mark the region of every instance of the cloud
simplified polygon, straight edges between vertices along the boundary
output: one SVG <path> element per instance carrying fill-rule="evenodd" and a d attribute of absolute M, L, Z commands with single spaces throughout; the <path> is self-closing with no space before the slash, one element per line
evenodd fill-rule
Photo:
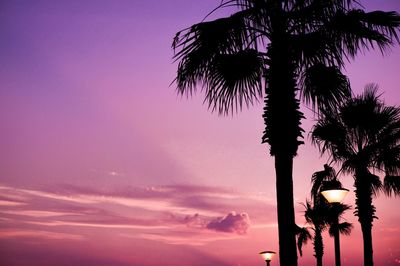
<path fill-rule="evenodd" d="M 78 213 L 66 212 L 46 211 L 26 210 L 3 210 L 5 211 L 0 211 L 5 214 L 20 215 L 34 217 L 53 217 L 57 216 L 74 215 L 81 215 Z"/>
<path fill-rule="evenodd" d="M 145 225 L 123 224 L 101 223 L 78 222 L 57 221 L 54 221 L 52 222 L 29 222 L 29 223 L 38 225 L 51 226 L 49 227 L 56 226 L 65 226 L 86 227 L 107 228 L 122 229 L 168 229 L 168 226 L 156 225 Z"/>
<path fill-rule="evenodd" d="M 248 229 L 250 225 L 250 221 L 249 217 L 247 213 L 236 214 L 235 212 L 232 212 L 227 215 L 223 217 L 218 218 L 208 223 L 206 227 L 209 229 L 212 229 L 218 231 L 225 232 L 236 233 L 240 235 L 246 234 Z"/>
<path fill-rule="evenodd" d="M 5 200 L 0 200 L 0 206 L 21 206 L 25 204 L 23 203 L 17 202 Z"/>
<path fill-rule="evenodd" d="M 189 227 L 199 228 L 203 228 L 206 227 L 207 223 L 203 217 L 202 219 L 198 213 L 195 214 L 191 216 L 189 215 L 184 218 L 182 222 L 183 223 Z"/>
<path fill-rule="evenodd" d="M 169 186 L 137 187 L 125 187 L 117 189 L 104 188 L 98 189 L 63 185 L 41 188 L 22 188 L 4 185 L 0 185 L 0 192 L 2 196 L 0 200 L 0 227 L 29 232 L 25 235 L 40 236 L 41 232 L 49 230 L 61 233 L 72 233 L 79 232 L 83 237 L 91 238 L 93 230 L 111 230 L 117 234 L 133 235 L 137 238 L 144 238 L 171 244 L 184 244 L 186 240 L 196 245 L 200 245 L 221 239 L 231 239 L 240 238 L 248 232 L 251 216 L 253 228 L 262 228 L 276 222 L 265 214 L 265 207 L 274 208 L 265 198 L 224 188 L 214 187 L 181 185 Z M 245 211 L 244 213 L 228 212 L 237 209 Z M 18 197 L 17 201 L 10 199 L 13 195 Z M 230 234 L 220 234 L 222 232 Z"/>
<path fill-rule="evenodd" d="M 83 240 L 84 238 L 83 236 L 75 234 L 62 233 L 58 232 L 53 232 L 38 230 L 20 230 L 16 229 L 18 230 L 1 230 L 0 233 L 0 239 L 7 238 L 43 238 L 47 239 L 68 240 Z"/>
<path fill-rule="evenodd" d="M 192 246 L 201 246 L 209 244 L 211 242 L 225 240 L 233 240 L 238 238 L 237 236 L 230 234 L 214 234 L 216 233 L 211 234 L 207 233 L 199 234 L 195 232 L 190 232 L 190 237 L 184 234 L 166 235 L 158 234 L 144 233 L 139 235 L 140 238 L 150 240 L 156 241 L 160 241 L 169 244 L 177 245 Z M 122 235 L 125 237 L 133 237 L 130 235 Z"/>
<path fill-rule="evenodd" d="M 226 215 L 222 217 L 220 217 L 209 219 L 201 216 L 197 213 L 193 215 L 185 217 L 182 221 L 182 223 L 191 228 L 199 228 L 211 230 L 228 233 L 233 233 L 237 234 L 242 235 L 246 234 L 248 229 L 250 226 L 250 219 L 247 213 L 236 214 L 236 212 L 231 212 Z"/>

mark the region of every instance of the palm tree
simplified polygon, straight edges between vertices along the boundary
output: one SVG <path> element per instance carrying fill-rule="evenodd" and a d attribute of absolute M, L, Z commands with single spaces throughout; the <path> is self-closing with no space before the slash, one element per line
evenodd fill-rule
<path fill-rule="evenodd" d="M 314 256 L 316 258 L 317 266 L 322 266 L 322 259 L 324 252 L 324 247 L 323 242 L 322 233 L 327 227 L 327 223 L 326 218 L 328 206 L 327 204 L 321 205 L 313 205 L 308 199 L 303 206 L 305 207 L 304 216 L 308 224 L 311 225 L 310 229 L 314 232 L 313 236 L 308 232 L 307 232 L 303 229 L 298 237 L 298 247 L 300 255 L 302 255 L 301 251 L 303 243 L 305 238 L 307 242 L 307 237 L 313 240 Z M 308 233 L 309 236 L 305 235 Z"/>
<path fill-rule="evenodd" d="M 335 265 L 339 266 L 341 265 L 340 238 L 340 234 L 350 235 L 353 225 L 347 222 L 339 222 L 344 212 L 350 209 L 350 206 L 345 204 L 340 203 L 330 204 L 329 210 L 327 214 L 326 220 L 329 225 L 329 232 L 330 236 L 334 238 L 335 263 Z"/>
<path fill-rule="evenodd" d="M 308 227 L 299 228 L 298 235 L 298 249 L 301 256 L 302 254 L 302 246 L 307 243 L 310 238 L 313 242 L 314 256 L 316 259 L 317 266 L 322 266 L 322 260 L 324 252 L 324 248 L 323 241 L 322 232 L 329 228 L 329 233 L 331 237 L 335 237 L 336 229 L 339 234 L 350 235 L 353 225 L 347 222 L 343 222 L 336 224 L 335 220 L 342 217 L 345 211 L 351 207 L 344 204 L 339 204 L 333 207 L 328 205 L 326 202 L 319 205 L 312 205 L 310 201 L 306 201 L 306 204 L 302 204 L 305 208 L 304 216 L 307 222 L 312 227 Z M 308 229 L 311 229 L 314 233 L 313 237 Z"/>
<path fill-rule="evenodd" d="M 261 142 L 270 144 L 270 154 L 275 157 L 277 204 L 279 232 L 280 264 L 287 266 L 297 265 L 292 173 L 293 169 L 293 158 L 296 154 L 298 146 L 303 143 L 301 123 L 303 116 L 299 106 L 298 83 L 304 101 L 317 108 L 333 108 L 350 94 L 347 78 L 340 73 L 339 68 L 344 63 L 342 56 L 354 57 L 359 50 L 378 47 L 383 51 L 397 40 L 397 29 L 400 23 L 399 15 L 395 12 L 364 12 L 355 0 L 223 0 L 218 8 L 237 6 L 239 11 L 228 17 L 197 23 L 177 33 L 172 44 L 175 52 L 174 59 L 179 62 L 176 79 L 178 93 L 190 96 L 197 90 L 197 85 L 203 88 L 205 99 L 210 109 L 221 114 L 238 111 L 245 105 L 249 106 L 261 99 L 265 90 L 265 104 L 263 116 L 266 127 Z M 318 86 L 321 73 L 330 85 L 322 88 Z"/>
<path fill-rule="evenodd" d="M 363 94 L 348 100 L 340 107 L 338 112 L 327 114 L 321 118 L 315 126 L 312 133 L 313 140 L 319 147 L 322 153 L 329 153 L 333 161 L 341 165 L 341 169 L 345 173 L 353 175 L 354 181 L 356 201 L 356 214 L 361 225 L 364 245 L 364 265 L 373 266 L 372 229 L 372 225 L 376 210 L 372 202 L 373 197 L 383 190 L 388 195 L 400 195 L 400 107 L 386 106 L 377 93 L 377 85 L 367 85 Z M 373 173 L 381 173 L 385 175 L 383 185 L 378 175 Z"/>
<path fill-rule="evenodd" d="M 347 222 L 338 223 L 344 212 L 350 208 L 350 206 L 343 204 L 338 204 L 334 206 L 330 205 L 320 194 L 322 187 L 325 182 L 333 182 L 337 183 L 341 186 L 340 182 L 336 178 L 336 174 L 333 168 L 325 164 L 324 166 L 324 170 L 313 173 L 311 178 L 312 184 L 312 188 L 311 192 L 312 204 L 308 199 L 304 205 L 305 209 L 304 216 L 311 229 L 315 232 L 313 236 L 304 228 L 300 228 L 298 236 L 298 247 L 300 255 L 302 254 L 301 249 L 303 244 L 306 244 L 309 239 L 313 239 L 314 253 L 314 257 L 316 258 L 317 266 L 322 266 L 322 260 L 324 252 L 324 247 L 323 243 L 322 232 L 329 228 L 329 234 L 337 239 L 338 239 L 338 235 L 334 236 L 337 232 L 342 234 L 349 235 L 351 231 L 352 225 Z"/>

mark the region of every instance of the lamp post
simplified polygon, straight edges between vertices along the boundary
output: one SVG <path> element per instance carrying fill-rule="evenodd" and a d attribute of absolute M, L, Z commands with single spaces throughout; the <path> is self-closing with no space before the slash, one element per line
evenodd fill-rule
<path fill-rule="evenodd" d="M 338 229 L 339 221 L 339 216 L 337 210 L 339 205 L 347 194 L 349 190 L 341 187 L 340 183 L 338 181 L 334 181 L 327 185 L 321 191 L 321 193 L 326 200 L 334 207 L 335 214 L 334 227 L 334 235 L 335 257 L 335 265 L 337 266 L 341 266 L 340 249 L 339 228 Z"/>
<path fill-rule="evenodd" d="M 270 266 L 270 262 L 272 258 L 272 257 L 277 253 L 273 251 L 264 251 L 259 253 L 264 260 L 266 261 L 266 265 L 269 266 Z"/>

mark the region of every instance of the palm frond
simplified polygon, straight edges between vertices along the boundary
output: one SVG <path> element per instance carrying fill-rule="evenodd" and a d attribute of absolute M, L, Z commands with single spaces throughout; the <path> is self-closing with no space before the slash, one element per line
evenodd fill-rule
<path fill-rule="evenodd" d="M 332 156 L 333 160 L 337 162 L 349 158 L 353 153 L 352 147 L 349 144 L 348 136 L 348 132 L 346 128 L 341 121 L 339 116 L 334 114 L 330 114 L 320 119 L 314 127 L 311 133 L 312 143 L 318 147 L 322 153 L 329 152 Z"/>
<path fill-rule="evenodd" d="M 368 178 L 369 180 L 365 182 L 369 182 L 371 185 L 371 190 L 373 194 L 375 197 L 378 196 L 380 191 L 384 188 L 379 176 L 375 175 L 371 173 L 370 172 Z"/>
<path fill-rule="evenodd" d="M 385 176 L 384 181 L 384 191 L 386 195 L 391 196 L 393 195 L 396 196 L 400 195 L 400 176 L 391 176 L 387 175 L 389 176 Z"/>
<path fill-rule="evenodd" d="M 247 49 L 230 54 L 220 54 L 216 56 L 205 79 L 205 85 L 206 95 L 205 100 L 213 111 L 217 110 L 221 114 L 227 114 L 231 111 L 235 110 L 237 111 L 241 109 L 243 105 L 249 106 L 262 97 L 262 84 L 261 82 L 264 71 L 264 64 L 262 56 L 255 49 Z"/>
<path fill-rule="evenodd" d="M 199 23 L 177 33 L 174 38 L 172 45 L 174 51 L 178 50 L 174 56 L 174 60 L 180 60 L 178 67 L 177 76 L 175 80 L 177 84 L 178 92 L 182 94 L 185 93 L 189 95 L 196 90 L 196 85 L 205 82 L 207 75 L 214 64 L 215 57 L 221 54 L 233 53 L 249 47 L 249 34 L 247 30 L 246 23 L 247 11 L 243 10 L 232 15 L 232 16 L 211 21 Z"/>
<path fill-rule="evenodd" d="M 310 201 L 306 200 L 306 203 L 301 203 L 301 204 L 305 209 L 304 213 L 304 217 L 308 223 L 312 224 L 313 222 L 313 221 L 312 217 L 314 216 L 313 213 L 313 209 Z"/>
<path fill-rule="evenodd" d="M 380 152 L 376 157 L 376 167 L 379 169 L 383 169 L 386 174 L 389 175 L 399 175 L 400 173 L 400 144 L 396 145 L 379 145 L 382 147 L 377 147 L 377 151 L 379 148 Z M 400 138 L 396 137 L 396 138 L 399 142 Z M 379 144 L 381 144 L 380 141 Z"/>
<path fill-rule="evenodd" d="M 297 226 L 297 245 L 300 256 L 302 256 L 302 247 L 308 243 L 308 241 L 312 239 L 311 233 L 310 233 L 308 228 L 306 227 L 301 227 Z"/>
<path fill-rule="evenodd" d="M 327 215 L 327 219 L 329 224 L 334 224 L 337 217 L 342 218 L 345 212 L 351 209 L 351 206 L 346 204 L 340 203 L 341 204 L 330 205 L 329 212 Z"/>
<path fill-rule="evenodd" d="M 319 201 L 315 201 L 315 204 L 313 204 L 309 201 L 307 199 L 305 204 L 301 203 L 305 209 L 304 213 L 304 217 L 308 223 L 313 225 L 315 227 L 313 228 L 318 228 L 318 230 L 323 231 L 328 223 L 328 219 L 327 218 L 329 214 L 330 209 L 328 204 L 324 201 L 323 200 Z"/>
<path fill-rule="evenodd" d="M 379 11 L 367 13 L 359 9 L 354 9 L 349 11 L 337 12 L 327 25 L 326 32 L 336 45 L 336 49 L 344 54 L 349 54 L 352 58 L 356 55 L 358 51 L 367 50 L 376 46 L 383 52 L 389 48 L 393 43 L 399 40 L 397 31 L 400 24 L 400 16 L 395 12 L 387 12 Z"/>
<path fill-rule="evenodd" d="M 339 233 L 345 235 L 349 236 L 351 233 L 351 229 L 352 231 L 353 225 L 351 223 L 345 222 L 341 222 L 343 223 L 339 223 L 339 228 L 338 226 L 339 232 Z"/>
<path fill-rule="evenodd" d="M 292 48 L 292 52 L 295 58 L 298 58 L 298 64 L 299 68 L 303 70 L 318 64 L 325 64 L 329 66 L 343 65 L 342 52 L 336 48 L 336 44 L 326 35 L 324 29 L 321 29 L 310 32 L 297 34 L 291 34 L 290 40 Z"/>
<path fill-rule="evenodd" d="M 351 90 L 348 78 L 344 75 L 341 72 L 337 67 L 331 66 L 331 67 L 321 64 L 316 64 L 306 70 L 300 81 L 301 87 L 301 97 L 307 105 L 311 105 L 314 111 L 326 113 L 331 113 L 337 109 L 342 103 L 351 97 Z"/>
<path fill-rule="evenodd" d="M 380 120 L 377 117 L 381 108 L 381 103 L 377 94 L 378 88 L 376 84 L 368 84 L 365 88 L 364 93 L 358 96 L 351 99 L 344 105 L 340 108 L 340 112 L 343 123 L 347 128 L 361 130 L 365 132 L 370 131 L 377 127 L 376 122 Z M 374 119 L 374 123 L 372 123 L 371 119 Z"/>
<path fill-rule="evenodd" d="M 337 225 L 332 225 L 329 229 L 329 235 L 332 237 L 334 237 L 335 231 L 338 230 L 339 230 L 339 233 L 344 235 L 349 236 L 351 233 L 353 226 L 351 223 L 346 222 L 342 222 Z"/>
<path fill-rule="evenodd" d="M 253 33 L 262 33 L 265 37 L 269 38 L 271 31 L 271 16 L 274 12 L 274 7 L 272 1 L 260 0 L 236 0 L 237 6 L 242 10 L 246 10 L 249 14 L 249 26 Z M 263 37 L 260 41 L 265 44 Z"/>
<path fill-rule="evenodd" d="M 311 194 L 311 198 L 314 199 L 319 196 L 321 187 L 322 187 L 323 182 L 328 180 L 332 180 L 336 178 L 336 174 L 334 169 L 328 165 L 326 164 L 324 165 L 324 169 L 325 170 L 314 172 L 311 178 L 312 185 Z"/>

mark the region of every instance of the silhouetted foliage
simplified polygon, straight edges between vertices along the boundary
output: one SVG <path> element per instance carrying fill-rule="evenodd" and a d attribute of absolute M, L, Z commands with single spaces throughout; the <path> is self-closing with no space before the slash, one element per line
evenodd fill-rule
<path fill-rule="evenodd" d="M 372 233 L 371 234 L 373 220 L 375 216 L 376 209 L 372 202 L 373 197 L 377 196 L 380 191 L 384 191 L 388 195 L 400 195 L 400 108 L 386 105 L 377 94 L 378 89 L 376 85 L 371 84 L 366 86 L 364 93 L 346 101 L 335 113 L 327 114 L 317 122 L 311 136 L 322 152 L 330 154 L 333 160 L 340 165 L 343 172 L 353 175 L 356 199 L 355 215 L 357 216 L 362 228 L 364 244 L 364 263 L 369 266 L 373 264 Z M 372 172 L 385 174 L 383 185 L 379 176 Z"/>
<path fill-rule="evenodd" d="M 352 226 L 349 222 L 336 223 L 349 208 L 350 210 L 350 206 L 343 204 L 337 204 L 333 206 L 328 203 L 321 194 L 322 189 L 326 189 L 330 186 L 341 187 L 341 183 L 336 177 L 336 173 L 334 169 L 326 164 L 324 166 L 324 170 L 318 171 L 313 174 L 311 178 L 312 186 L 311 194 L 312 202 L 307 200 L 305 204 L 301 204 L 305 207 L 304 216 L 307 222 L 311 226 L 302 228 L 298 235 L 298 249 L 301 256 L 302 254 L 302 246 L 308 242 L 311 238 L 313 242 L 314 254 L 317 266 L 322 266 L 322 260 L 324 252 L 324 247 L 322 233 L 329 228 L 329 234 L 333 237 L 336 229 L 338 229 L 340 234 L 350 235 Z M 312 230 L 314 233 L 312 237 L 308 229 Z M 308 236 L 306 233 L 307 230 Z"/>
<path fill-rule="evenodd" d="M 270 145 L 270 152 L 275 158 L 280 249 L 280 260 L 282 265 L 288 266 L 297 265 L 293 197 L 292 164 L 299 145 L 303 143 L 302 136 L 301 120 L 304 116 L 300 110 L 300 103 L 297 91 L 302 90 L 305 102 L 322 110 L 331 109 L 350 95 L 347 79 L 338 71 L 344 63 L 343 57 L 354 57 L 358 51 L 376 47 L 384 51 L 398 39 L 396 30 L 400 22 L 398 14 L 394 12 L 364 12 L 357 1 L 343 0 L 326 1 L 322 0 L 234 0 L 223 1 L 217 9 L 226 7 L 237 6 L 239 11 L 227 17 L 195 24 L 177 33 L 174 38 L 172 46 L 175 52 L 174 59 L 179 61 L 177 75 L 175 80 L 179 94 L 191 96 L 200 86 L 205 94 L 205 100 L 211 110 L 224 114 L 237 111 L 258 101 L 264 96 L 265 107 L 263 113 L 265 128 L 262 140 Z M 335 87 L 317 86 L 308 81 L 316 79 L 315 72 L 328 74 Z M 303 77 L 304 82 L 298 82 Z"/>

